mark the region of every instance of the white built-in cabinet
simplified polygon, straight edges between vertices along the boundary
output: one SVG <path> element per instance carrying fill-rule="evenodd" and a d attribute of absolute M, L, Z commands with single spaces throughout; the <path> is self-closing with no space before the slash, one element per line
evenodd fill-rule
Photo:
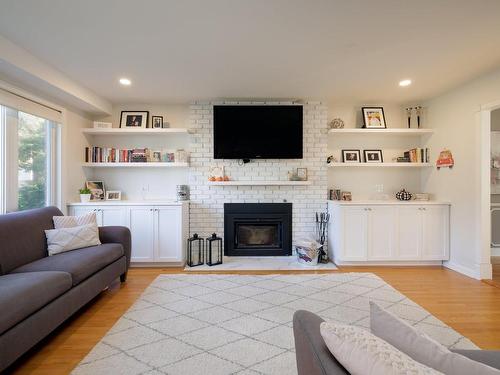
<path fill-rule="evenodd" d="M 331 216 L 328 233 L 328 249 L 330 258 L 338 264 L 355 264 L 359 263 L 386 264 L 401 264 L 436 263 L 449 259 L 449 204 L 442 204 L 421 202 L 381 204 L 358 204 L 346 202 L 336 202 L 332 201 L 327 205 Z"/>
<path fill-rule="evenodd" d="M 177 202 L 170 204 L 138 204 L 128 205 L 124 202 L 113 203 L 109 202 L 101 204 L 92 202 L 87 204 L 79 203 L 69 205 L 69 214 L 78 216 L 91 212 L 95 212 L 99 226 L 126 226 L 131 230 L 132 248 L 131 262 L 143 264 L 148 263 L 161 265 L 166 264 L 178 265 L 185 263 L 185 245 L 188 234 L 188 202 Z"/>

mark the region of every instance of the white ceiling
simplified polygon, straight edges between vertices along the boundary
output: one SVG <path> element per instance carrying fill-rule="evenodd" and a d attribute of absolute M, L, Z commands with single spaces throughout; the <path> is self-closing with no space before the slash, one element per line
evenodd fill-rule
<path fill-rule="evenodd" d="M 136 103 L 185 102 L 198 99 L 219 98 L 307 98 L 341 102 L 403 102 L 428 98 L 500 65 L 500 0 L 494 0 L 250 0 L 17 0 L 0 0 L 0 34 L 113 103 Z M 116 82 L 122 75 L 130 78 L 134 84 L 126 89 Z M 415 84 L 407 88 L 398 88 L 398 80 L 410 77 Z"/>

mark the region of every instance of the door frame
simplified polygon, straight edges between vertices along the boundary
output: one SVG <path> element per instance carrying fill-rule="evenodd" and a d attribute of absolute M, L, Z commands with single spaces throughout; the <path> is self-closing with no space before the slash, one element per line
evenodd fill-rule
<path fill-rule="evenodd" d="M 490 168 L 491 148 L 491 112 L 500 108 L 500 100 L 482 105 L 476 115 L 476 120 L 477 128 L 479 133 L 478 140 L 479 145 L 477 158 L 479 165 L 478 169 L 479 177 L 478 195 L 475 199 L 477 200 L 476 204 L 479 212 L 479 219 L 476 224 L 477 244 L 476 262 L 479 266 L 479 279 L 492 279 L 491 250 L 491 172 Z"/>

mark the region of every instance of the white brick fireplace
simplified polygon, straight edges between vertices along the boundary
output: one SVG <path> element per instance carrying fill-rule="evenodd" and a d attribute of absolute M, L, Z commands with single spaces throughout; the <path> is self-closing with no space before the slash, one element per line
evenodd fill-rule
<path fill-rule="evenodd" d="M 327 146 L 327 107 L 318 102 L 309 102 L 304 104 L 304 118 L 303 159 L 283 160 L 256 160 L 244 165 L 239 165 L 237 160 L 213 160 L 213 105 L 223 103 L 217 102 L 194 103 L 190 107 L 190 127 L 194 130 L 191 147 L 190 198 L 190 235 L 195 232 L 205 237 L 214 232 L 223 237 L 224 225 L 224 203 L 277 203 L 286 201 L 293 204 L 293 239 L 315 233 L 315 212 L 326 210 L 327 190 L 327 166 L 326 162 Z M 214 166 L 224 166 L 227 175 L 233 180 L 287 180 L 287 172 L 300 167 L 308 169 L 309 186 L 208 186 L 209 169 Z M 274 102 L 269 104 L 291 104 Z M 259 103 L 249 102 L 252 104 L 265 104 Z"/>

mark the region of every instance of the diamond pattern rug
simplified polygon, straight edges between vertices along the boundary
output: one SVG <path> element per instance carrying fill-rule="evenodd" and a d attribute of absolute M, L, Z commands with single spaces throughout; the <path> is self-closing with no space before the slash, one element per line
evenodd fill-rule
<path fill-rule="evenodd" d="M 478 349 L 475 345 L 389 285 L 377 276 L 369 273 L 330 273 L 326 274 L 274 275 L 160 275 L 145 291 L 137 301 L 73 371 L 75 375 L 121 374 L 130 375 L 142 374 L 153 375 L 165 374 L 180 375 L 268 374 L 273 375 L 296 374 L 292 319 L 294 311 L 301 309 L 313 311 L 325 319 L 351 324 L 369 329 L 369 301 L 373 300 L 449 348 Z"/>

